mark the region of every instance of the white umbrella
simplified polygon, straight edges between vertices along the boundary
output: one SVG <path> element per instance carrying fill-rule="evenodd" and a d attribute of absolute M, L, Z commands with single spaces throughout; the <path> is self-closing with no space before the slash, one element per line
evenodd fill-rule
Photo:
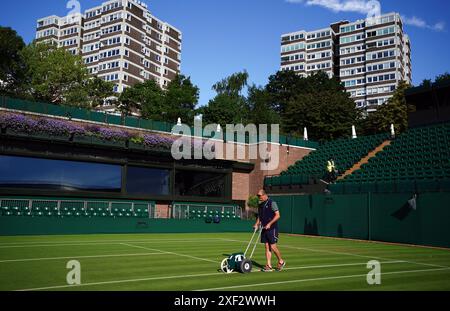
<path fill-rule="evenodd" d="M 355 139 L 357 138 L 356 129 L 356 127 L 354 126 L 352 126 L 352 138 Z"/>
<path fill-rule="evenodd" d="M 306 127 L 304 127 L 304 140 L 306 141 L 310 140 L 308 138 L 308 132 Z"/>
<path fill-rule="evenodd" d="M 390 127 L 391 133 L 391 137 L 395 137 L 395 129 L 394 124 L 391 124 L 391 129 Z"/>

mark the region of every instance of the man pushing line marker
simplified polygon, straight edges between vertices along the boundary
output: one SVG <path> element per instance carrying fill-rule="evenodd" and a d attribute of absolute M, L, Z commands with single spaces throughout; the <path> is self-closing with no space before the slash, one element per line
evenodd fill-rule
<path fill-rule="evenodd" d="M 262 271 L 265 272 L 272 272 L 273 270 L 271 262 L 272 252 L 274 252 L 278 260 L 276 271 L 281 271 L 285 267 L 286 263 L 282 258 L 281 254 L 277 246 L 278 240 L 278 221 L 280 218 L 280 213 L 276 202 L 272 201 L 264 190 L 260 190 L 257 195 L 259 199 L 258 217 L 253 229 L 257 230 L 260 226 L 262 227 L 261 242 L 265 244 L 265 253 L 267 261 L 266 265 Z"/>

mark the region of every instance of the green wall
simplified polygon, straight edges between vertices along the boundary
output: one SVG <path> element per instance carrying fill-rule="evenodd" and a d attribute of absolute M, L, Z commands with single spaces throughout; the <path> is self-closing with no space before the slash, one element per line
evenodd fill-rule
<path fill-rule="evenodd" d="M 11 216 L 0 216 L 0 235 L 35 235 L 88 234 L 115 233 L 202 233 L 225 232 L 251 232 L 254 221 L 239 221 L 233 220 L 227 221 L 223 221 L 219 224 L 208 224 L 203 220 L 185 220 L 163 219 L 147 219 L 125 218 L 121 219 L 101 218 L 66 218 Z"/>
<path fill-rule="evenodd" d="M 282 217 L 280 221 L 280 232 L 311 235 L 382 241 L 434 246 L 450 247 L 450 193 L 424 193 L 419 195 L 417 199 L 417 209 L 413 210 L 407 205 L 408 200 L 412 198 L 412 194 L 367 194 L 343 195 L 278 196 L 271 197 L 279 204 Z"/>

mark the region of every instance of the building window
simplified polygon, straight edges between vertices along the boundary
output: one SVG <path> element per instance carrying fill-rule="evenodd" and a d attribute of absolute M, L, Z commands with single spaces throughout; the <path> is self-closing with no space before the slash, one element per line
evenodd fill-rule
<path fill-rule="evenodd" d="M 0 187 L 47 189 L 52 190 L 77 191 L 121 192 L 122 169 L 120 165 L 101 164 L 97 163 L 47 159 L 41 158 L 19 157 L 13 156 L 0 156 Z"/>
<path fill-rule="evenodd" d="M 133 195 L 169 195 L 170 177 L 170 171 L 167 169 L 161 169 L 149 168 L 137 167 L 129 166 L 127 172 L 127 183 L 126 185 L 127 193 Z"/>
<path fill-rule="evenodd" d="M 227 195 L 225 187 L 226 183 L 226 174 L 203 172 L 186 171 L 182 170 L 178 170 L 175 175 L 175 195 L 185 196 L 204 197 L 224 197 Z"/>

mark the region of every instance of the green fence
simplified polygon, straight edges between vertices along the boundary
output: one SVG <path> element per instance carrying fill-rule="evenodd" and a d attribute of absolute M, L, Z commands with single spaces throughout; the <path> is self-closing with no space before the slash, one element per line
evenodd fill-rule
<path fill-rule="evenodd" d="M 206 207 L 208 212 L 217 209 L 225 212 L 224 216 L 220 223 L 206 223 L 204 218 L 192 219 L 156 219 L 155 202 L 131 200 L 110 200 L 77 198 L 31 197 L 24 196 L 22 197 L 0 197 L 0 235 L 36 235 L 59 234 L 83 234 L 106 233 L 164 233 L 215 232 L 248 232 L 255 221 L 243 221 L 239 218 L 226 216 L 233 216 L 235 205 L 224 206 L 211 204 L 203 205 L 203 211 Z M 179 203 L 180 206 L 191 203 Z"/>
<path fill-rule="evenodd" d="M 0 197 L 0 216 L 8 218 L 9 217 L 38 218 L 42 217 L 53 218 L 90 218 L 94 219 L 103 218 L 110 218 L 114 219 L 125 218 L 136 218 L 147 219 L 156 217 L 156 213 L 155 202 L 128 200 L 111 200 L 71 198 L 37 197 Z"/>
<path fill-rule="evenodd" d="M 274 196 L 273 199 L 279 204 L 282 217 L 280 221 L 280 231 L 287 233 L 369 240 L 446 247 L 450 247 L 450 192 L 440 193 L 423 193 L 418 196 L 416 202 L 416 210 L 407 202 L 412 199 L 412 194 L 407 193 L 399 194 L 373 194 L 335 195 L 285 196 Z"/>
<path fill-rule="evenodd" d="M 214 204 L 186 202 L 174 202 L 173 205 L 172 219 L 210 219 L 216 216 L 222 219 L 232 219 L 237 220 L 242 219 L 242 211 L 240 207 L 236 205 L 224 204 Z"/>
<path fill-rule="evenodd" d="M 80 120 L 104 123 L 114 125 L 120 125 L 140 129 L 171 133 L 175 124 L 165 122 L 149 120 L 133 117 L 127 117 L 123 118 L 119 116 L 75 107 L 50 104 L 11 98 L 2 95 L 0 102 L 0 107 L 8 109 L 36 113 L 53 116 L 62 117 Z M 278 142 L 284 144 L 315 149 L 320 145 L 313 141 L 304 141 L 303 138 L 280 135 Z M 238 141 L 236 132 L 232 138 L 225 135 L 225 141 Z M 257 138 L 257 141 L 268 141 L 275 142 L 275 139 L 269 136 L 267 139 Z M 251 142 L 248 134 L 243 139 L 247 143 Z M 202 133 L 202 137 L 210 138 L 206 136 Z"/>
<path fill-rule="evenodd" d="M 19 235 L 59 235 L 82 234 L 110 234 L 143 233 L 202 233 L 225 232 L 249 232 L 254 221 L 223 221 L 219 224 L 211 223 L 205 223 L 205 221 L 193 220 L 153 219 L 145 219 L 123 218 L 119 219 L 103 218 L 99 218 L 95 220 L 83 218 L 50 218 L 46 217 L 38 218 L 33 218 L 14 216 L 9 217 L 0 217 L 0 235 L 8 236 Z"/>

